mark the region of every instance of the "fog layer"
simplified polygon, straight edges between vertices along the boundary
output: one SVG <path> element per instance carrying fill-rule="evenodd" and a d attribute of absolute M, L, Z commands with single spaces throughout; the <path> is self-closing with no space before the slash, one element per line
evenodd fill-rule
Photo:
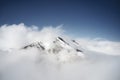
<path fill-rule="evenodd" d="M 72 55 L 73 52 L 69 54 L 67 52 L 63 51 L 62 50 L 59 54 L 61 55 L 53 54 L 46 54 L 46 52 L 38 50 L 37 48 L 20 49 L 24 46 L 28 45 L 32 43 L 41 41 L 45 46 L 46 48 L 47 49 L 51 47 L 50 45 L 55 38 L 59 36 L 60 36 L 68 41 L 72 40 L 74 39 L 72 37 L 65 35 L 64 30 L 59 26 L 55 28 L 51 26 L 45 27 L 43 29 L 39 29 L 39 27 L 35 26 L 27 26 L 23 24 L 14 24 L 12 25 L 4 25 L 0 27 L 0 80 L 120 80 L 120 42 L 117 42 L 100 39 L 94 39 L 76 38 L 73 40 L 76 40 L 79 45 L 80 49 L 83 51 L 84 57 L 85 58 L 77 57 Z M 59 56 L 61 60 L 57 60 Z"/>

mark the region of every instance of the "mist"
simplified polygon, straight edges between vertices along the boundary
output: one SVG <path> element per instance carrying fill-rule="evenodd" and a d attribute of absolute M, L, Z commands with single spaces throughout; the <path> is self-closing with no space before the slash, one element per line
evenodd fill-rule
<path fill-rule="evenodd" d="M 119 72 L 120 66 L 120 42 L 111 41 L 102 39 L 101 38 L 91 39 L 82 38 L 78 37 L 73 39 L 79 43 L 80 47 L 83 51 L 84 57 L 78 57 L 73 55 L 74 51 L 73 52 L 69 54 L 65 51 L 61 51 L 59 55 L 53 54 L 47 54 L 43 51 L 39 51 L 38 49 L 34 48 L 28 48 L 27 50 L 21 49 L 22 47 L 38 41 L 39 41 L 43 42 L 47 49 L 51 47 L 50 45 L 55 38 L 59 36 L 67 40 L 73 40 L 72 36 L 67 36 L 64 32 L 66 31 L 64 30 L 63 30 L 61 25 L 56 27 L 50 26 L 42 27 L 44 28 L 40 30 L 38 26 L 26 26 L 26 25 L 22 23 L 20 24 L 6 25 L 6 24 L 1 26 L 0 29 L 0 80 L 120 80 L 120 70 Z M 56 59 L 59 57 L 60 60 Z"/>

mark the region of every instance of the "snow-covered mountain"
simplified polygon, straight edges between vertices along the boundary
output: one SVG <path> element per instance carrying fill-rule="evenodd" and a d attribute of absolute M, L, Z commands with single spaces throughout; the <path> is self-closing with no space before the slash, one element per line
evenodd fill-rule
<path fill-rule="evenodd" d="M 44 42 L 38 41 L 40 42 L 34 42 L 23 47 L 21 48 L 25 50 L 35 48 L 39 50 L 41 52 L 39 53 L 44 52 L 44 54 L 49 54 L 54 55 L 52 54 L 56 55 L 59 60 L 59 61 L 63 61 L 63 62 L 71 60 L 70 61 L 73 59 L 78 59 L 75 57 L 79 57 L 80 59 L 85 57 L 84 52 L 80 47 L 80 45 L 74 40 L 66 40 L 61 37 L 57 36 L 59 37 L 56 38 L 49 44 L 49 47 L 47 47 L 48 45 L 46 46 Z"/>

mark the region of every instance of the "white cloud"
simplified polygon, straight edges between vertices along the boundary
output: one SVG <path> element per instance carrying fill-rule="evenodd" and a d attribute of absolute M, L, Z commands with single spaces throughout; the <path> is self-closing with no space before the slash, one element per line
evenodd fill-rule
<path fill-rule="evenodd" d="M 46 43 L 46 44 L 50 43 L 48 42 L 53 40 L 50 39 L 54 39 L 56 36 L 61 35 L 61 33 L 64 31 L 59 27 L 61 26 L 59 26 L 55 28 L 51 27 L 52 26 L 45 27 L 41 30 L 40 30 L 37 28 L 33 26 L 34 27 L 29 27 L 25 26 L 22 22 L 22 24 L 16 25 L 17 24 L 11 25 L 7 25 L 1 26 L 0 31 L 0 42 L 1 46 L 0 44 L 0 49 L 5 49 L 16 48 L 20 48 L 22 46 L 26 44 L 28 44 L 32 42 L 38 41 L 42 41 Z"/>
<path fill-rule="evenodd" d="M 63 32 L 65 31 L 63 30 L 62 30 L 60 26 L 53 28 L 52 26 L 46 27 L 45 27 L 41 30 L 36 26 L 34 26 L 30 27 L 23 24 L 17 24 L 19 25 L 13 24 L 15 25 L 4 25 L 0 27 L 0 80 L 118 80 L 120 79 L 119 74 L 120 62 L 120 42 L 116 42 L 104 40 L 98 40 L 81 39 L 83 38 L 76 39 L 80 45 L 80 47 L 84 50 L 85 58 L 86 59 L 79 59 L 76 61 L 72 62 L 62 63 L 58 62 L 56 56 L 52 54 L 45 54 L 34 48 L 26 50 L 21 50 L 20 48 L 31 43 L 38 41 L 42 41 L 46 47 L 47 48 L 51 47 L 50 44 L 56 37 L 61 36 L 67 39 L 70 38 L 66 36 Z M 64 59 L 68 58 L 65 54 L 69 55 L 64 51 L 58 56 L 63 56 L 60 58 L 64 58 Z"/>
<path fill-rule="evenodd" d="M 76 39 L 78 40 L 80 45 L 84 48 L 89 50 L 98 52 L 110 55 L 120 55 L 120 42 L 115 42 L 107 40 L 101 39 L 92 39 L 94 40 L 86 39 Z"/>

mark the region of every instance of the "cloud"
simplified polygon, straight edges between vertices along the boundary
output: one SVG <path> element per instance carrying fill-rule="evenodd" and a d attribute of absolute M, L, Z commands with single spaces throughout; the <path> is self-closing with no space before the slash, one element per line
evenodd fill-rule
<path fill-rule="evenodd" d="M 96 39 L 98 38 L 94 39 L 86 39 L 80 38 L 82 39 L 76 39 L 78 40 L 80 45 L 84 48 L 89 50 L 92 51 L 100 52 L 101 53 L 111 55 L 120 55 L 120 42 L 116 42 L 102 39 Z"/>
<path fill-rule="evenodd" d="M 28 44 L 32 42 L 38 41 L 42 41 L 46 43 L 47 44 L 51 43 L 48 41 L 53 41 L 50 39 L 53 39 L 57 36 L 62 34 L 63 30 L 59 28 L 61 27 L 59 26 L 55 28 L 54 28 L 50 26 L 46 27 L 48 28 L 45 27 L 41 30 L 37 29 L 39 28 L 34 26 L 32 27 L 28 27 L 26 26 L 22 23 L 18 25 L 15 24 L 11 25 L 5 25 L 1 26 L 0 31 L 0 42 L 1 46 L 0 44 L 0 49 L 7 49 L 7 50 L 11 48 L 19 48 L 24 45 Z M 49 39 L 51 40 L 48 40 Z"/>
<path fill-rule="evenodd" d="M 50 45 L 55 38 L 56 40 L 56 37 L 61 36 L 67 40 L 68 39 L 72 40 L 71 39 L 70 37 L 64 34 L 64 30 L 59 26 L 55 28 L 51 26 L 45 27 L 42 28 L 44 29 L 39 29 L 39 27 L 35 26 L 27 26 L 22 23 L 17 25 L 16 24 L 10 25 L 4 25 L 0 27 L 0 80 L 118 80 L 120 79 L 119 74 L 120 74 L 119 70 L 120 66 L 120 42 L 115 42 L 106 40 L 96 39 L 90 39 L 78 38 L 74 39 L 81 45 L 79 47 L 84 51 L 85 57 L 84 59 L 77 59 L 77 61 L 62 63 L 57 61 L 57 59 L 56 55 L 51 54 L 47 54 L 44 52 L 40 52 L 38 49 L 34 48 L 30 48 L 26 50 L 21 50 L 21 47 L 33 43 L 33 42 L 42 41 L 46 47 L 46 48 L 50 48 L 51 46 Z M 57 56 L 62 56 L 62 58 L 67 59 L 66 55 L 72 56 L 64 51 Z M 73 58 L 69 58 L 70 61 Z"/>

